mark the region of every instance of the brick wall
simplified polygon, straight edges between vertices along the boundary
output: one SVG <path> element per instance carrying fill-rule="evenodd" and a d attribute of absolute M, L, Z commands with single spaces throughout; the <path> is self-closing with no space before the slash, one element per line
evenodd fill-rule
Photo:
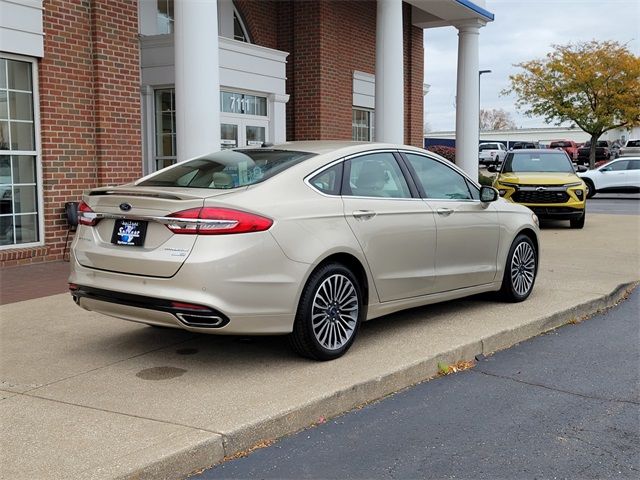
<path fill-rule="evenodd" d="M 252 42 L 259 45 L 276 49 L 278 48 L 278 33 L 277 29 L 279 4 L 287 2 L 276 0 L 233 0 L 249 32 Z"/>
<path fill-rule="evenodd" d="M 310 1 L 294 0 L 270 1 L 238 0 L 237 5 L 254 41 L 258 44 L 289 52 L 287 67 L 287 93 L 291 96 L 287 106 L 287 140 L 328 139 L 350 140 L 352 136 L 352 82 L 354 70 L 375 74 L 376 0 L 326 0 Z M 423 42 L 422 30 L 411 25 L 411 6 L 403 4 L 404 39 L 405 101 L 405 143 L 422 147 L 423 111 Z"/>
<path fill-rule="evenodd" d="M 141 129 L 139 82 L 139 59 L 137 33 L 137 4 L 129 0 L 47 0 L 43 3 L 44 57 L 39 63 L 39 81 L 44 209 L 44 247 L 32 248 L 18 248 L 0 251 L 0 266 L 62 259 L 67 231 L 64 209 L 64 202 L 79 200 L 84 190 L 104 184 L 123 183 L 141 175 Z"/>
<path fill-rule="evenodd" d="M 96 147 L 99 185 L 114 185 L 126 183 L 139 178 L 142 174 L 140 82 L 140 70 L 137 5 L 130 0 L 92 0 L 93 59 L 94 81 Z"/>
<path fill-rule="evenodd" d="M 0 266 L 62 258 L 67 230 L 63 207 L 65 202 L 79 199 L 83 191 L 100 185 L 125 183 L 142 174 L 139 52 L 136 2 L 128 0 L 44 0 L 45 57 L 39 62 L 39 77 L 45 232 L 45 247 L 0 250 Z M 291 96 L 287 109 L 287 137 L 291 140 L 320 139 L 351 139 L 352 97 L 353 70 L 375 73 L 376 0 L 261 0 L 236 0 L 236 4 L 255 44 L 290 52 L 287 65 L 287 91 Z M 411 8 L 408 4 L 403 5 L 405 90 L 405 143 L 422 146 L 423 110 L 423 45 L 421 29 L 411 26 Z"/>

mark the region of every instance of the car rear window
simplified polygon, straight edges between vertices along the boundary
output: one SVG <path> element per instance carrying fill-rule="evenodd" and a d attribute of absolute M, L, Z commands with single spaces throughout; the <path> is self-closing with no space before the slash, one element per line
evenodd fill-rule
<path fill-rule="evenodd" d="M 480 145 L 479 149 L 480 151 L 489 150 L 497 150 L 498 148 L 499 147 L 495 144 L 483 144 L 485 145 Z"/>
<path fill-rule="evenodd" d="M 629 140 L 626 145 L 626 147 L 640 147 L 640 140 Z"/>
<path fill-rule="evenodd" d="M 553 142 L 550 144 L 550 148 L 566 147 L 570 147 L 572 145 L 568 142 L 565 142 L 561 141 L 559 142 Z"/>
<path fill-rule="evenodd" d="M 314 153 L 294 151 L 259 149 L 248 149 L 246 150 L 226 150 L 177 164 L 161 171 L 137 185 L 146 186 L 221 189 L 231 189 L 256 184 L 274 176 L 292 166 L 316 155 Z"/>
<path fill-rule="evenodd" d="M 560 172 L 575 173 L 573 166 L 565 153 L 560 150 L 555 152 L 515 152 L 509 153 L 506 157 L 502 171 L 503 173 L 534 172 Z"/>

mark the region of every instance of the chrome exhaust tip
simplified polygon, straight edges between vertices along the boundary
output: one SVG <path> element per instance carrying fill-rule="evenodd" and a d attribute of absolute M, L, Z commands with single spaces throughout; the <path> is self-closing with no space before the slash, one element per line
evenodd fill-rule
<path fill-rule="evenodd" d="M 218 316 L 206 315 L 201 315 L 190 313 L 175 313 L 176 317 L 184 324 L 191 327 L 206 328 L 217 328 L 222 327 L 226 323 L 224 319 Z"/>

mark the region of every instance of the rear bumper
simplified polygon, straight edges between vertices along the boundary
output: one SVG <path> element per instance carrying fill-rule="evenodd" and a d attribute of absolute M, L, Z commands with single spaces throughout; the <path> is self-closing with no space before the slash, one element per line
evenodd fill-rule
<path fill-rule="evenodd" d="M 156 313 L 149 312 L 149 316 L 162 324 L 169 324 L 173 326 L 181 324 L 188 327 L 201 328 L 221 328 L 229 324 L 229 318 L 222 313 L 210 307 L 197 305 L 190 306 L 182 302 L 175 302 L 170 300 L 101 289 L 79 285 L 74 285 L 69 289 L 76 304 L 86 303 L 94 306 L 100 303 L 119 305 L 121 311 L 126 311 L 128 307 L 139 310 L 150 310 Z"/>
<path fill-rule="evenodd" d="M 78 305 L 84 309 L 135 322 L 179 328 L 196 332 L 219 334 L 286 334 L 292 331 L 299 295 L 311 265 L 288 259 L 269 233 L 253 234 L 234 239 L 233 248 L 225 245 L 226 240 L 217 236 L 199 237 L 189 257 L 173 277 L 165 278 L 144 276 L 93 269 L 80 265 L 72 254 L 69 282 L 76 285 L 76 290 L 71 292 Z M 198 309 L 176 307 L 172 302 L 194 304 Z"/>
<path fill-rule="evenodd" d="M 479 163 L 482 164 L 491 164 L 499 162 L 499 160 L 495 158 L 491 157 L 479 157 Z"/>

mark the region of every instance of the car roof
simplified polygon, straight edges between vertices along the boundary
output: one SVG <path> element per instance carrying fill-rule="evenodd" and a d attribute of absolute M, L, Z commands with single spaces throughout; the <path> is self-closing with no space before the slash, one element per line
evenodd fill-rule
<path fill-rule="evenodd" d="M 320 140 L 316 141 L 292 141 L 273 145 L 265 148 L 276 150 L 299 151 L 313 153 L 321 155 L 322 154 L 334 152 L 337 150 L 347 149 L 356 151 L 380 148 L 404 148 L 404 146 L 395 144 L 371 142 L 341 141 L 336 140 Z"/>
<path fill-rule="evenodd" d="M 348 155 L 362 152 L 370 150 L 389 149 L 412 150 L 417 152 L 426 153 L 427 151 L 423 148 L 416 147 L 409 145 L 375 142 L 361 142 L 333 140 L 322 140 L 318 141 L 295 141 L 255 148 L 240 148 L 236 150 L 259 150 L 262 148 L 266 150 L 281 150 L 314 153 L 318 155 L 328 154 L 340 152 L 341 155 Z"/>
<path fill-rule="evenodd" d="M 520 154 L 531 153 L 557 153 L 561 152 L 560 150 L 553 148 L 555 149 L 547 148 L 539 148 L 535 149 L 523 149 L 516 151 L 510 152 L 516 154 L 516 153 Z"/>

